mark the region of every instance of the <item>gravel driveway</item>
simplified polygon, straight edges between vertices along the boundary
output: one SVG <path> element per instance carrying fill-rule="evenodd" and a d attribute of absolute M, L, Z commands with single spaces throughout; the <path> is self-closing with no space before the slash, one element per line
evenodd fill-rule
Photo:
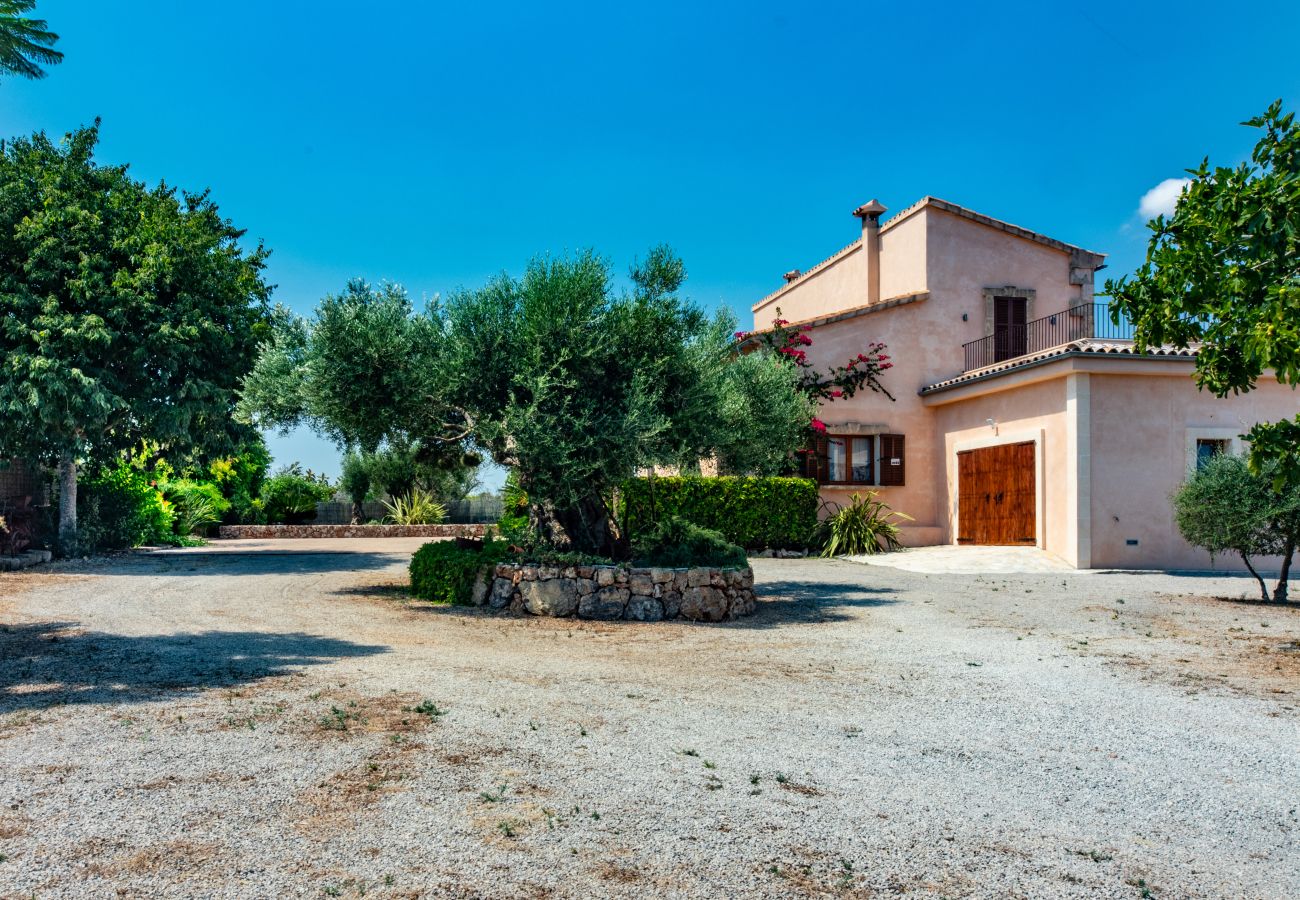
<path fill-rule="evenodd" d="M 510 618 L 404 601 L 401 589 L 409 548 L 373 543 L 353 552 L 173 554 L 71 564 L 0 579 L 0 896 L 347 897 L 831 896 L 1038 897 L 1300 897 L 1300 709 L 1300 612 L 1206 599 L 1249 592 L 1245 580 L 1121 574 L 948 576 L 817 560 L 755 560 L 760 610 L 751 620 L 721 625 L 588 623 Z"/>

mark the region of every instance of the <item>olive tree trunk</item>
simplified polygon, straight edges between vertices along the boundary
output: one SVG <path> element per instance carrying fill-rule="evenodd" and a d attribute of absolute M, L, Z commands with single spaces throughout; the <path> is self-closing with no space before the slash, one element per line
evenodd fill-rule
<path fill-rule="evenodd" d="M 77 497 L 78 486 L 77 481 L 78 471 L 75 459 L 70 453 L 60 457 L 58 470 L 60 482 L 60 489 L 58 523 L 58 543 L 60 555 L 67 557 L 75 555 L 78 551 Z"/>
<path fill-rule="evenodd" d="M 1288 602 L 1288 590 L 1289 574 L 1296 545 L 1295 540 L 1290 540 L 1287 544 L 1273 597 L 1275 603 L 1284 604 Z"/>

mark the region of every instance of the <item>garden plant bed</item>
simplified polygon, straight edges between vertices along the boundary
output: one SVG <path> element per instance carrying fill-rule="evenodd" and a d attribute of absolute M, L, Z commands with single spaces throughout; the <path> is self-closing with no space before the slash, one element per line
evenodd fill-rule
<path fill-rule="evenodd" d="M 302 524 L 298 525 L 223 525 L 218 528 L 218 537 L 222 539 L 253 539 L 282 538 L 291 539 L 314 538 L 383 538 L 406 537 L 446 538 L 467 538 L 478 539 L 483 537 L 486 526 L 481 524 L 394 525 L 390 524 L 360 525 L 324 525 Z"/>
<path fill-rule="evenodd" d="M 605 620 L 657 621 L 676 618 L 714 622 L 751 615 L 755 609 L 752 568 L 637 568 L 613 565 L 564 567 L 513 563 L 501 563 L 485 571 L 474 587 L 475 604 L 544 616 Z"/>

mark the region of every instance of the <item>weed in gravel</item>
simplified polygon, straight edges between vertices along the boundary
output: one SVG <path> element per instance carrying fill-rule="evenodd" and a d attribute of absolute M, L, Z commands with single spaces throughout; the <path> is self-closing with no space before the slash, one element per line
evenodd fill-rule
<path fill-rule="evenodd" d="M 479 796 L 482 801 L 486 803 L 496 803 L 501 801 L 504 797 L 507 791 L 507 785 L 503 783 L 499 785 L 495 792 L 490 791 L 484 791 L 480 792 Z"/>
<path fill-rule="evenodd" d="M 787 783 L 788 779 L 784 774 L 779 773 L 775 776 L 775 780 L 780 784 L 784 784 Z"/>
<path fill-rule="evenodd" d="M 393 886 L 395 882 L 395 878 L 392 874 L 384 875 L 383 882 L 384 886 L 389 887 Z"/>
<path fill-rule="evenodd" d="M 678 751 L 680 754 L 691 757 L 698 757 L 699 755 L 698 751 L 693 749 L 683 749 Z"/>
<path fill-rule="evenodd" d="M 711 791 L 720 790 L 723 786 L 723 782 L 716 775 L 709 775 L 705 785 L 706 789 Z"/>
<path fill-rule="evenodd" d="M 534 720 L 530 719 L 528 723 L 530 730 L 535 732 L 539 730 L 539 723 Z"/>
<path fill-rule="evenodd" d="M 751 785 L 758 785 L 760 781 L 760 776 L 757 774 L 752 774 L 750 777 L 750 781 Z"/>
<path fill-rule="evenodd" d="M 403 708 L 407 711 L 427 716 L 431 722 L 436 722 L 446 711 L 441 709 L 432 701 L 426 699 L 417 706 Z"/>
<path fill-rule="evenodd" d="M 320 723 L 321 727 L 327 730 L 349 731 L 349 720 L 354 720 L 358 718 L 357 714 L 348 712 L 337 706 L 332 706 L 330 712 L 321 718 Z"/>
<path fill-rule="evenodd" d="M 516 823 L 511 820 L 507 819 L 498 822 L 497 829 L 504 837 L 511 838 L 516 835 Z"/>
<path fill-rule="evenodd" d="M 1155 896 L 1152 888 L 1147 884 L 1143 878 L 1136 878 L 1125 881 L 1129 886 L 1134 887 L 1137 891 L 1137 896 L 1145 900 L 1154 900 Z"/>
<path fill-rule="evenodd" d="M 716 765 L 712 762 L 708 760 L 704 760 L 703 763 L 704 768 L 709 769 L 716 769 Z"/>
<path fill-rule="evenodd" d="M 1075 855 L 1090 859 L 1094 862 L 1103 862 L 1112 860 L 1113 856 L 1106 852 L 1093 849 L 1089 850 L 1076 849 L 1069 851 Z"/>

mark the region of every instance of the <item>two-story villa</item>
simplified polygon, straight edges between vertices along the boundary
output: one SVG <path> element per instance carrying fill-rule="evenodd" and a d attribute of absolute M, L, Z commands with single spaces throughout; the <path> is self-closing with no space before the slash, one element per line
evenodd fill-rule
<path fill-rule="evenodd" d="M 1271 381 L 1246 395 L 1223 400 L 1198 390 L 1191 377 L 1195 353 L 1173 350 L 1137 353 L 1128 328 L 1112 324 L 1106 305 L 1093 302 L 1095 274 L 1104 265 L 1104 256 L 929 196 L 883 221 L 886 209 L 875 199 L 853 211 L 861 220 L 861 238 L 806 271 L 787 272 L 785 285 L 753 306 L 755 329 L 768 328 L 777 316 L 812 327 L 809 359 L 820 367 L 844 363 L 872 341 L 884 342 L 895 366 L 883 376 L 897 402 L 869 392 L 823 405 L 827 436 L 809 465 L 828 500 L 844 503 L 853 491 L 875 486 L 890 505 L 916 519 L 904 532 L 908 544 L 997 544 L 1038 546 L 1078 567 L 1209 568 L 1210 557 L 1182 540 L 1172 519 L 1170 497 L 1200 457 L 1241 448 L 1240 436 L 1256 422 L 1295 416 L 1300 409 L 1300 393 Z"/>

